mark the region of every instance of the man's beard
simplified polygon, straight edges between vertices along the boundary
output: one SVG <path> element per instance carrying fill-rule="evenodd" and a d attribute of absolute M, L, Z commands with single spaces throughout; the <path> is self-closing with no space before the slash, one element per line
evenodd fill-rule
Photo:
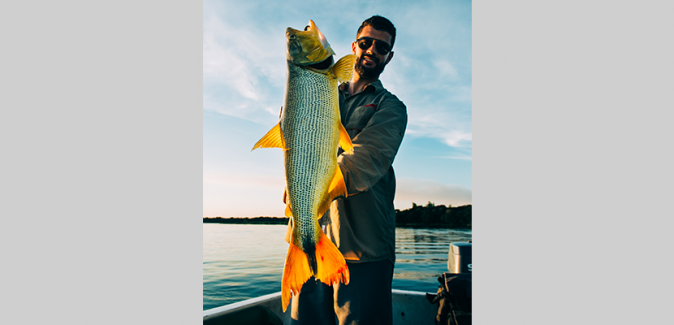
<path fill-rule="evenodd" d="M 362 55 L 358 59 L 355 66 L 355 71 L 359 74 L 360 78 L 365 79 L 377 79 L 383 71 L 386 64 L 379 62 L 378 58 L 371 56 L 367 55 L 368 58 L 376 62 L 376 66 L 372 68 L 367 68 L 362 65 L 362 60 L 366 55 Z"/>

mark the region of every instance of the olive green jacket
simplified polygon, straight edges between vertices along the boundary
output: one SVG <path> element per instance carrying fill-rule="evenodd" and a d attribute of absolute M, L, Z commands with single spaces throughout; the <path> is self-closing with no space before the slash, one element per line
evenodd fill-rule
<path fill-rule="evenodd" d="M 341 120 L 354 144 L 354 154 L 340 154 L 337 161 L 345 180 L 348 194 L 348 198 L 339 198 L 332 202 L 330 209 L 320 221 L 327 236 L 335 243 L 346 259 L 352 262 L 367 262 L 384 260 L 395 261 L 395 209 L 393 203 L 396 186 L 395 176 L 392 164 L 403 138 L 407 122 L 406 107 L 399 99 L 384 88 L 381 81 L 377 80 L 366 87 L 363 91 L 349 96 L 345 85 L 341 85 L 339 93 Z"/>

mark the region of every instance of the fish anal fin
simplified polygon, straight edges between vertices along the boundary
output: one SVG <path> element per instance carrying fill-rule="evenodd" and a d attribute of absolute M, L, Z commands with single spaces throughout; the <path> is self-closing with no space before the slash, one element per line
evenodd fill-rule
<path fill-rule="evenodd" d="M 347 189 L 344 180 L 343 175 L 339 166 L 336 166 L 335 172 L 328 189 L 329 197 L 330 202 L 336 198 L 340 196 L 347 197 Z"/>
<path fill-rule="evenodd" d="M 338 121 L 338 128 L 340 133 L 339 136 L 339 145 L 345 152 L 349 153 L 353 153 L 353 144 L 350 137 L 343 124 L 342 125 L 340 121 Z"/>
<path fill-rule="evenodd" d="M 286 208 L 284 213 L 286 217 L 292 217 L 292 212 L 291 207 L 289 201 L 286 205 Z"/>
<path fill-rule="evenodd" d="M 285 149 L 284 138 L 280 126 L 280 122 L 275 126 L 264 136 L 255 144 L 251 151 L 260 148 L 280 148 Z"/>
<path fill-rule="evenodd" d="M 283 273 L 282 282 L 282 308 L 285 313 L 291 297 L 291 292 L 296 295 L 300 293 L 301 288 L 306 281 L 312 276 L 308 263 L 307 255 L 299 248 L 291 242 L 289 246 Z"/>
<path fill-rule="evenodd" d="M 341 170 L 337 165 L 335 172 L 331 181 L 329 185 L 328 190 L 318 208 L 317 213 L 318 218 L 322 217 L 328 210 L 332 201 L 340 196 L 347 197 L 347 190 Z"/>
<path fill-rule="evenodd" d="M 356 55 L 352 54 L 348 54 L 339 59 L 331 68 L 331 74 L 337 79 L 341 82 L 346 82 L 350 80 L 352 76 L 353 70 L 356 60 Z"/>
<path fill-rule="evenodd" d="M 328 237 L 321 231 L 321 236 L 316 248 L 316 257 L 318 265 L 318 273 L 314 276 L 326 285 L 331 285 L 335 283 L 341 283 L 348 284 L 350 280 L 350 274 L 345 260 L 342 254 Z"/>

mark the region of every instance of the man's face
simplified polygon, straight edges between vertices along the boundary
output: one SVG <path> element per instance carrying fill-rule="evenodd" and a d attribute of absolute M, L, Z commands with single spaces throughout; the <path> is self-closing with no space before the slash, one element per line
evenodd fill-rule
<path fill-rule="evenodd" d="M 376 44 L 378 41 L 382 41 L 390 45 L 392 38 L 388 32 L 376 30 L 370 26 L 365 26 L 357 37 L 357 39 L 368 37 L 374 39 L 368 48 L 362 50 L 357 41 L 352 43 L 352 51 L 357 57 L 355 68 L 356 72 L 363 78 L 367 79 L 378 78 L 386 65 L 393 56 L 393 52 L 389 52 L 385 54 L 380 53 L 377 48 Z"/>

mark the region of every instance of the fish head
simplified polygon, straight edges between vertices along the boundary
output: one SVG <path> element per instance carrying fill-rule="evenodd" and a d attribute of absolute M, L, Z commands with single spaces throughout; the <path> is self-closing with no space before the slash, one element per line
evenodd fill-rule
<path fill-rule="evenodd" d="M 314 22 L 310 20 L 306 30 L 302 31 L 288 27 L 286 31 L 287 55 L 287 60 L 296 65 L 304 66 L 316 64 L 326 60 L 335 54 L 324 35 L 320 31 Z"/>

